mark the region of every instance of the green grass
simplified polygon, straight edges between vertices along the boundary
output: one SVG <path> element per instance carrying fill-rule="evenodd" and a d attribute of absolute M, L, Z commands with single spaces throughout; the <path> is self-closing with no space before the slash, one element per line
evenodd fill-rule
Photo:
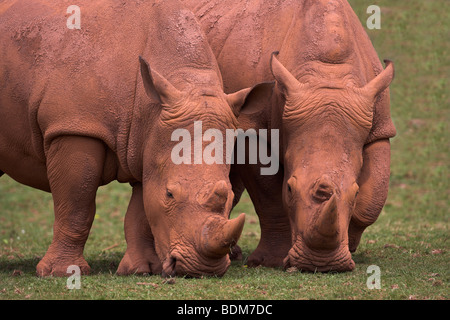
<path fill-rule="evenodd" d="M 20 185 L 5 176 L 0 179 L 0 299 L 322 299 L 449 299 L 449 178 L 449 100 L 450 50 L 448 39 L 450 32 L 450 19 L 445 0 L 424 1 L 420 0 L 401 1 L 387 0 L 370 2 L 354 0 L 350 2 L 364 24 L 367 18 L 366 9 L 369 4 L 378 4 L 382 9 L 382 30 L 367 30 L 381 59 L 388 58 L 395 62 L 396 77 L 391 87 L 392 102 L 391 106 L 392 116 L 398 131 L 397 137 L 392 140 L 392 171 L 389 197 L 378 221 L 366 231 L 357 252 L 353 256 L 357 269 L 347 273 L 289 273 L 278 269 L 262 268 L 247 268 L 244 262 L 234 262 L 223 278 L 184 279 L 177 277 L 174 284 L 167 283 L 159 276 L 116 276 L 115 272 L 125 249 L 123 222 L 130 191 L 128 186 L 115 183 L 99 189 L 97 214 L 85 251 L 85 256 L 92 269 L 92 276 L 82 277 L 80 290 L 67 290 L 65 278 L 36 278 L 35 272 L 36 265 L 47 249 L 52 237 L 53 207 L 51 195 Z M 240 242 L 245 258 L 255 249 L 259 239 L 258 220 L 249 198 L 245 195 L 233 214 L 244 212 L 248 214 L 245 227 Z M 368 275 L 366 271 L 369 265 L 378 265 L 381 271 L 381 290 L 368 290 L 366 284 Z"/>

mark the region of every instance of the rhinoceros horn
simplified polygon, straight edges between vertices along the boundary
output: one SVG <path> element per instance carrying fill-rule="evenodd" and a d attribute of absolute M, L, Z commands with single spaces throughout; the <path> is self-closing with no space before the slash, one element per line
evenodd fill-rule
<path fill-rule="evenodd" d="M 330 199 L 324 202 L 317 214 L 317 218 L 312 220 L 305 233 L 305 240 L 309 247 L 325 249 L 333 249 L 339 245 L 338 237 L 339 233 L 339 226 L 336 194 L 333 194 Z"/>
<path fill-rule="evenodd" d="M 245 214 L 241 213 L 238 217 L 230 220 L 228 220 L 220 216 L 215 216 L 208 218 L 203 228 L 201 238 L 200 250 L 205 256 L 213 258 L 219 258 L 224 256 L 229 253 L 232 246 L 236 244 L 242 232 L 245 220 Z"/>
<path fill-rule="evenodd" d="M 228 199 L 229 197 L 227 183 L 223 180 L 216 183 L 205 201 L 202 203 L 204 207 L 213 212 L 223 213 L 227 205 Z"/>
<path fill-rule="evenodd" d="M 321 236 L 326 237 L 332 237 L 336 236 L 339 230 L 338 227 L 338 214 L 337 207 L 336 196 L 334 193 L 329 200 L 325 204 L 322 209 L 316 222 L 317 231 Z"/>

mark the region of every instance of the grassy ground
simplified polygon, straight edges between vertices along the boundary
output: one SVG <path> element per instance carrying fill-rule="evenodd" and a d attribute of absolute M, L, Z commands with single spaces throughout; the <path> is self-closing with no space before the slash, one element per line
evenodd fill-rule
<path fill-rule="evenodd" d="M 178 277 L 174 283 L 166 282 L 159 276 L 139 276 L 119 277 L 114 274 L 125 249 L 123 230 L 123 219 L 129 197 L 129 186 L 114 183 L 99 190 L 97 215 L 85 251 L 85 256 L 92 268 L 92 275 L 81 279 L 81 290 L 67 290 L 65 278 L 36 278 L 35 272 L 36 265 L 47 249 L 52 237 L 53 207 L 50 195 L 18 184 L 5 176 L 0 179 L 0 299 L 449 299 L 449 156 L 449 97 L 450 53 L 448 39 L 450 32 L 450 16 L 446 8 L 447 0 L 421 1 L 382 0 L 369 2 L 382 8 L 381 30 L 367 30 L 381 59 L 388 58 L 395 62 L 396 78 L 391 86 L 392 98 L 392 115 L 399 134 L 392 141 L 392 172 L 389 198 L 379 219 L 364 235 L 359 248 L 353 257 L 357 266 L 353 272 L 338 274 L 289 273 L 282 270 L 265 268 L 247 268 L 244 262 L 234 262 L 223 278 L 186 279 Z M 246 212 L 248 216 L 240 243 L 246 257 L 255 249 L 259 238 L 258 220 L 248 197 L 244 197 L 233 213 Z M 381 289 L 369 290 L 366 285 L 369 265 L 377 265 L 381 272 Z M 355 0 L 350 2 L 363 22 L 367 19 L 367 1 Z"/>

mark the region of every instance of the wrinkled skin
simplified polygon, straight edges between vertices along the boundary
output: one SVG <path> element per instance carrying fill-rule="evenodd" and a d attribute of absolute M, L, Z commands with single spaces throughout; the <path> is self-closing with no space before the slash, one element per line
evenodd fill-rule
<path fill-rule="evenodd" d="M 267 85 L 254 94 L 254 99 L 264 106 L 264 111 L 251 117 L 242 114 L 239 119 L 242 128 L 280 129 L 280 171 L 274 176 L 259 176 L 260 165 L 232 165 L 233 187 L 238 198 L 244 187 L 248 190 L 260 220 L 262 238 L 257 248 L 248 259 L 248 265 L 281 266 L 311 271 L 347 271 L 355 268 L 350 252 L 355 251 L 365 228 L 375 222 L 386 200 L 390 170 L 390 139 L 396 133 L 390 117 L 389 94 L 388 87 L 393 77 L 393 66 L 390 62 L 384 71 L 369 38 L 348 3 L 340 0 L 304 0 L 230 1 L 182 0 L 195 13 L 204 29 L 221 69 L 226 92 L 246 87 L 250 83 L 276 80 L 273 85 Z M 279 54 L 271 59 L 273 51 Z"/>
<path fill-rule="evenodd" d="M 369 134 L 373 116 L 372 111 L 376 96 L 389 85 L 393 76 L 392 64 L 376 79 L 363 88 L 354 87 L 335 79 L 316 85 L 313 80 L 302 83 L 293 78 L 289 79 L 291 75 L 275 58 L 272 67 L 279 87 L 285 100 L 283 123 L 285 154 L 283 202 L 288 211 L 293 231 L 293 246 L 284 262 L 286 267 L 293 266 L 312 271 L 348 271 L 354 268 L 349 249 L 348 233 L 350 220 L 354 211 L 359 190 L 358 179 L 363 163 L 362 157 L 364 144 Z"/>
<path fill-rule="evenodd" d="M 0 177 L 4 172 L 20 183 L 53 193 L 55 214 L 53 240 L 47 252 L 36 268 L 39 276 L 66 276 L 67 266 L 78 265 L 85 275 L 90 269 L 82 254 L 95 214 L 95 198 L 98 187 L 114 180 L 130 183 L 134 189 L 125 219 L 127 250 L 118 270 L 119 274 L 146 273 L 162 273 L 166 275 L 223 275 L 229 265 L 229 249 L 238 239 L 244 223 L 244 215 L 228 221 L 233 195 L 228 175 L 230 168 L 226 165 L 175 165 L 171 160 L 171 150 L 177 142 L 170 139 L 174 128 L 185 128 L 191 132 L 194 120 L 203 121 L 203 130 L 236 128 L 236 117 L 247 102 L 250 88 L 231 94 L 224 94 L 221 76 L 213 54 L 193 15 L 176 1 L 119 2 L 101 1 L 78 1 L 82 16 L 81 30 L 71 30 L 66 27 L 66 4 L 23 0 L 0 3 L 0 40 L 2 44 L 0 67 Z"/>

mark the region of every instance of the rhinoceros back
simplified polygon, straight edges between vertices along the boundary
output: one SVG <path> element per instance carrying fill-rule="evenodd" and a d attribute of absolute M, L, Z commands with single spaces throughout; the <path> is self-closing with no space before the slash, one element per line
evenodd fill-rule
<path fill-rule="evenodd" d="M 20 125 L 22 133 L 27 129 L 33 143 L 34 152 L 42 159 L 53 138 L 60 135 L 81 135 L 90 136 L 103 140 L 111 149 L 116 150 L 121 138 L 125 139 L 135 98 L 135 90 L 138 72 L 138 57 L 142 52 L 146 42 L 149 19 L 147 19 L 149 6 L 139 2 L 107 1 L 77 1 L 81 11 L 81 29 L 69 29 L 66 23 L 72 13 L 67 13 L 67 2 L 31 1 L 21 1 L 8 1 L 0 5 L 0 37 L 4 49 L 1 54 L 0 77 L 5 80 L 1 87 L 2 100 L 0 110 L 1 114 L 22 113 L 22 119 L 28 123 Z"/>
<path fill-rule="evenodd" d="M 280 61 L 292 72 L 298 71 L 302 65 L 312 60 L 332 64 L 350 63 L 354 68 L 353 74 L 359 81 L 358 85 L 363 86 L 381 72 L 382 66 L 368 36 L 356 15 L 347 1 L 343 0 L 251 0 L 247 1 L 233 0 L 226 1 L 214 0 L 181 0 L 185 5 L 194 10 L 208 37 L 213 50 L 221 67 L 225 90 L 229 92 L 238 90 L 257 82 L 274 80 L 269 65 L 272 52 L 280 51 Z M 375 105 L 373 124 L 367 143 L 393 137 L 396 132 L 390 116 L 389 91 L 385 90 L 378 99 Z"/>

